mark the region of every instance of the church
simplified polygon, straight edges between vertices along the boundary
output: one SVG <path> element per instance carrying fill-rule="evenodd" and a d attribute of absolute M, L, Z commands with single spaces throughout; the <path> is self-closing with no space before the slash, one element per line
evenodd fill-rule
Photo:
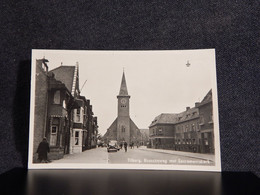
<path fill-rule="evenodd" d="M 120 89 L 118 97 L 117 95 L 118 105 L 118 112 L 117 117 L 108 129 L 104 136 L 104 141 L 108 142 L 110 140 L 117 140 L 119 144 L 120 143 L 123 142 L 127 142 L 128 144 L 133 143 L 136 145 L 138 144 L 139 146 L 141 139 L 141 133 L 139 129 L 135 124 L 130 117 L 130 112 L 129 114 L 130 108 L 130 95 L 128 95 L 127 85 L 126 84 L 125 74 L 123 71 L 123 74 Z"/>

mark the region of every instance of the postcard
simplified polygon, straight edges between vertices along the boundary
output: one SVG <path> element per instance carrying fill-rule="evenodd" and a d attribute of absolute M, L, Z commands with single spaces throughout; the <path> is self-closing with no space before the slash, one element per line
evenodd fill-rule
<path fill-rule="evenodd" d="M 33 49 L 32 56 L 29 152 L 28 169 L 132 169 L 165 170 L 216 171 L 221 171 L 220 148 L 216 72 L 215 49 L 189 50 L 109 50 L 105 51 L 91 50 L 47 50 Z"/>

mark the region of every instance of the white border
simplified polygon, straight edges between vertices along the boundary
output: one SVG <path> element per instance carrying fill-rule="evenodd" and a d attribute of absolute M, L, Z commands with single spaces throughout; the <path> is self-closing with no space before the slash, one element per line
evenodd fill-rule
<path fill-rule="evenodd" d="M 56 164 L 42 164 L 32 163 L 33 159 L 33 142 L 34 134 L 33 130 L 34 126 L 34 114 L 35 108 L 34 110 L 35 100 L 35 82 L 36 62 L 35 58 L 34 53 L 40 50 L 38 49 L 33 49 L 32 52 L 31 80 L 30 113 L 30 122 L 29 143 L 28 168 L 31 169 L 121 169 L 152 170 L 175 170 L 198 171 L 206 171 L 221 172 L 220 144 L 219 123 L 218 110 L 217 87 L 216 62 L 215 53 L 215 49 L 202 49 L 205 50 L 210 50 L 212 54 L 212 59 L 214 59 L 214 65 L 211 70 L 212 91 L 214 119 L 214 135 L 215 141 L 214 139 L 215 149 L 215 165 L 208 166 L 204 165 L 203 166 L 195 165 L 178 165 L 172 164 L 168 165 L 148 164 L 91 164 L 73 163 L 66 164 L 68 163 Z M 141 52 L 148 51 L 146 52 L 156 51 L 160 52 L 167 51 L 171 50 L 140 50 Z M 70 52 L 70 51 L 77 52 L 82 52 L 82 50 L 63 50 Z M 94 52 L 99 50 L 84 50 L 84 52 L 90 51 Z M 172 50 L 175 51 L 189 51 L 187 50 Z M 62 51 L 60 50 L 47 50 L 50 51 Z M 126 52 L 131 52 L 131 50 L 127 50 Z M 112 50 L 108 50 L 111 52 Z"/>

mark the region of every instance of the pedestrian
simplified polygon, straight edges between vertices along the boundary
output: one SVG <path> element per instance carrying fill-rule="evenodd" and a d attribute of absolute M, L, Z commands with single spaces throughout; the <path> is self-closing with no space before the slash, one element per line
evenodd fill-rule
<path fill-rule="evenodd" d="M 120 145 L 120 149 L 122 149 L 123 143 L 121 141 Z"/>
<path fill-rule="evenodd" d="M 47 156 L 50 151 L 49 145 L 45 136 L 42 141 L 41 143 L 40 141 L 40 143 L 37 150 L 38 155 L 38 159 L 41 163 L 44 162 L 42 163 L 47 163 L 48 161 L 48 156 Z"/>
<path fill-rule="evenodd" d="M 127 151 L 127 142 L 124 142 L 124 147 L 126 153 Z"/>

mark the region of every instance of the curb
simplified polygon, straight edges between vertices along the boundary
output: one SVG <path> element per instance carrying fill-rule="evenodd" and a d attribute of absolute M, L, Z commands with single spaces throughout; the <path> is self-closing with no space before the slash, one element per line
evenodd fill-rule
<path fill-rule="evenodd" d="M 166 152 L 162 151 L 158 151 L 154 150 L 144 149 L 140 148 L 140 150 L 149 151 L 161 153 L 174 155 L 178 156 L 182 156 L 192 158 L 203 160 L 207 160 L 211 162 L 216 162 L 214 161 L 206 158 L 200 157 L 194 157 L 187 155 L 175 154 L 171 153 L 164 151 Z"/>

